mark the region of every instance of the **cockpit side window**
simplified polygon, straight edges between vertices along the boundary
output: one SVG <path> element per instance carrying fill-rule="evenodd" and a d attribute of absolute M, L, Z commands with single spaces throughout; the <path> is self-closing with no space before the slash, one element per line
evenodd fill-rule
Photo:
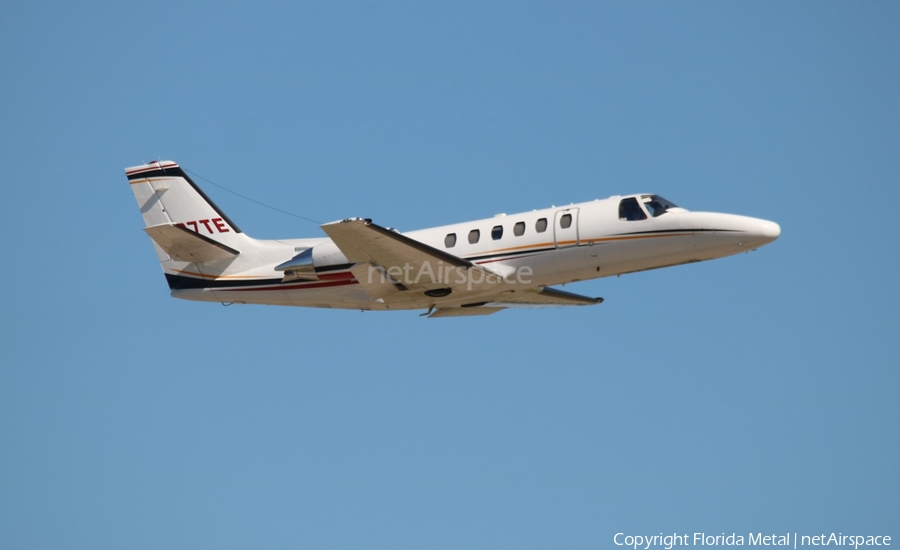
<path fill-rule="evenodd" d="M 677 205 L 657 195 L 643 195 L 641 199 L 651 216 L 658 217 L 672 208 L 677 208 Z"/>
<path fill-rule="evenodd" d="M 648 217 L 641 208 L 636 198 L 632 197 L 621 200 L 619 207 L 619 219 L 622 220 L 633 221 L 644 220 Z"/>

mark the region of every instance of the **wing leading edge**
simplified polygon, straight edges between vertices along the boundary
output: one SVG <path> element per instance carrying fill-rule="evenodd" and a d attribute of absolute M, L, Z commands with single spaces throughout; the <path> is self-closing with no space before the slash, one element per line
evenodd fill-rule
<path fill-rule="evenodd" d="M 447 253 L 405 236 L 399 233 L 375 224 L 369 219 L 353 218 L 320 226 L 350 261 L 356 263 L 365 263 L 370 262 L 385 268 L 421 263 L 424 259 L 459 267 L 472 267 L 474 264 L 457 256 Z"/>
<path fill-rule="evenodd" d="M 460 257 L 445 252 L 373 223 L 368 219 L 353 218 L 320 226 L 350 261 L 375 270 L 386 275 L 389 282 L 399 290 L 415 290 L 432 291 L 442 289 L 457 291 L 461 289 L 482 291 L 498 285 L 503 280 L 497 274 Z M 361 279 L 361 269 L 354 269 L 354 275 L 362 283 L 365 278 L 369 283 L 372 278 L 372 271 Z M 454 270 L 454 278 L 444 277 L 449 270 Z M 457 272 L 469 275 L 465 277 L 459 276 Z"/>

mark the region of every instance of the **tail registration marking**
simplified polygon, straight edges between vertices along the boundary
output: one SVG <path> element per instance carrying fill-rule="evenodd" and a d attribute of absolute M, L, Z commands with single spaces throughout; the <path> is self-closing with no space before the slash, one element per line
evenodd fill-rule
<path fill-rule="evenodd" d="M 176 224 L 181 227 L 190 226 L 195 233 L 199 233 L 199 226 L 201 223 L 209 234 L 230 232 L 230 230 L 221 217 L 220 218 L 205 219 L 194 221 L 189 221 L 182 223 Z M 214 227 L 216 231 L 212 231 Z"/>

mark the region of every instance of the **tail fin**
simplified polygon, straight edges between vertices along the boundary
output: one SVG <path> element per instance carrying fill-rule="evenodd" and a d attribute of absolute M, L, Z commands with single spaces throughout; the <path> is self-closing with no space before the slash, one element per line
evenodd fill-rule
<path fill-rule="evenodd" d="M 245 235 L 185 173 L 177 164 L 171 161 L 155 161 L 148 164 L 126 168 L 125 172 L 145 222 L 145 230 L 153 240 L 160 261 L 168 276 L 170 270 L 181 271 L 185 264 L 213 264 L 205 268 L 194 270 L 206 273 L 222 273 L 230 262 L 243 253 L 249 253 L 259 246 L 257 241 Z"/>
<path fill-rule="evenodd" d="M 142 213 L 147 228 L 162 225 L 174 225 L 184 227 L 214 240 L 230 246 L 238 244 L 242 241 L 241 231 L 205 194 L 185 173 L 177 164 L 171 161 L 155 161 L 148 164 L 125 169 L 128 179 Z"/>

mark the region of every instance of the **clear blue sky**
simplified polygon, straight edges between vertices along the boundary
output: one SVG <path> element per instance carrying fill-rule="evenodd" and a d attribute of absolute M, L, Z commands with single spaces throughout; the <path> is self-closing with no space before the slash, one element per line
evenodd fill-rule
<path fill-rule="evenodd" d="M 831 532 L 900 535 L 900 442 L 897 205 L 900 201 L 900 5 L 895 2 L 335 3 L 180 2 L 84 4 L 10 1 L 0 4 L 0 158 L 3 164 L 0 402 L 0 548 L 230 548 L 609 548 L 615 532 Z M 484 318 L 425 320 L 412 313 L 367 313 L 194 303 L 171 300 L 122 168 L 158 158 L 174 160 L 198 174 L 255 199 L 321 221 L 360 215 L 404 230 L 633 192 L 656 192 L 689 209 L 731 212 L 776 220 L 784 229 L 779 241 L 752 254 L 565 287 L 608 300 L 594 308 L 508 311 Z M 316 224 L 276 213 L 207 185 L 208 194 L 250 235 L 263 238 L 321 236 Z"/>

